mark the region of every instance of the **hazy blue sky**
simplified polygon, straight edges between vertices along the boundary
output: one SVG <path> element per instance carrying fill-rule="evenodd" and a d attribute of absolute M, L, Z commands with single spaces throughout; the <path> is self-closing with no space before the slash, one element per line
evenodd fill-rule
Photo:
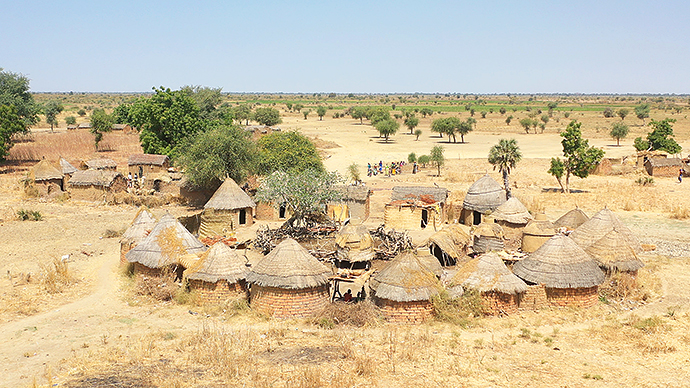
<path fill-rule="evenodd" d="M 355 92 L 568 93 L 690 93 L 690 1 L 682 1 L 360 1 L 62 1 L 0 0 L 0 68 L 28 75 L 33 91 L 150 91 L 152 86 L 176 88 L 185 85 L 221 86 L 225 92 Z"/>

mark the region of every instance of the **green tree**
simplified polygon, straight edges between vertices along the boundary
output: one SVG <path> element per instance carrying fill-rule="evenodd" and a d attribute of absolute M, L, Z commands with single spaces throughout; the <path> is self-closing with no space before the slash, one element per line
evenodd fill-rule
<path fill-rule="evenodd" d="M 430 153 L 429 160 L 431 162 L 437 167 L 437 176 L 441 176 L 441 168 L 444 164 L 445 160 L 444 155 L 444 150 L 442 146 L 436 146 L 432 148 Z"/>
<path fill-rule="evenodd" d="M 379 121 L 393 120 L 387 107 L 370 107 L 366 112 L 366 117 L 370 120 L 372 125 L 375 126 Z"/>
<path fill-rule="evenodd" d="M 433 111 L 432 109 L 428 107 L 423 107 L 425 108 L 421 108 L 419 113 L 421 114 L 423 118 L 427 117 L 428 116 L 432 116 L 434 112 Z"/>
<path fill-rule="evenodd" d="M 26 133 L 30 127 L 38 122 L 41 109 L 35 102 L 29 88 L 30 80 L 24 75 L 4 70 L 0 67 L 0 106 L 14 106 L 15 110 L 15 114 L 19 116 L 23 124 L 23 129 L 19 133 Z"/>
<path fill-rule="evenodd" d="M 417 161 L 417 157 L 415 153 L 413 152 L 409 154 L 407 159 L 410 164 L 415 162 Z"/>
<path fill-rule="evenodd" d="M 374 125 L 381 137 L 382 136 L 385 138 L 385 142 L 388 142 L 389 137 L 395 134 L 399 128 L 399 123 L 391 119 L 377 121 Z"/>
<path fill-rule="evenodd" d="M 322 121 L 324 114 L 325 116 L 327 112 L 327 108 L 324 106 L 318 106 L 316 110 L 317 116 L 318 116 L 320 121 Z"/>
<path fill-rule="evenodd" d="M 524 118 L 519 121 L 519 122 L 521 126 L 522 126 L 526 133 L 529 133 L 529 128 L 535 125 L 536 123 L 536 121 L 532 119 L 528 118 Z"/>
<path fill-rule="evenodd" d="M 425 166 L 430 163 L 430 156 L 428 155 L 420 155 L 418 159 L 418 163 L 422 165 L 423 167 L 427 167 Z"/>
<path fill-rule="evenodd" d="M 450 143 L 452 137 L 454 143 L 456 140 L 456 135 L 461 125 L 461 120 L 457 117 L 448 117 L 444 118 L 435 119 L 432 123 L 431 130 L 440 134 L 444 134 L 448 135 L 448 142 Z"/>
<path fill-rule="evenodd" d="M 541 116 L 540 119 L 543 123 L 544 125 L 548 123 L 550 119 L 548 115 L 546 114 L 545 114 Z"/>
<path fill-rule="evenodd" d="M 45 104 L 44 109 L 44 113 L 46 118 L 46 122 L 51 126 L 51 131 L 53 131 L 54 127 L 58 125 L 57 115 L 58 115 L 64 110 L 64 106 L 60 102 L 55 100 L 51 100 Z"/>
<path fill-rule="evenodd" d="M 643 124 L 645 121 L 645 119 L 649 117 L 650 111 L 651 110 L 650 105 L 645 103 L 646 104 L 641 104 L 637 106 L 634 108 L 635 114 L 637 118 L 643 120 Z"/>
<path fill-rule="evenodd" d="M 617 141 L 617 146 L 620 146 L 620 139 L 624 138 L 628 135 L 629 131 L 629 129 L 627 125 L 622 122 L 614 122 L 611 128 L 610 135 L 611 137 L 616 139 Z"/>
<path fill-rule="evenodd" d="M 499 110 L 500 114 L 503 115 L 507 112 L 507 111 L 505 107 L 501 107 Z"/>
<path fill-rule="evenodd" d="M 582 138 L 581 128 L 581 124 L 574 120 L 568 124 L 565 131 L 561 135 L 563 138 L 561 142 L 563 149 L 564 159 L 556 158 L 552 158 L 551 163 L 551 168 L 547 171 L 556 178 L 563 192 L 570 193 L 569 183 L 571 175 L 585 179 L 599 163 L 604 155 L 604 151 L 588 145 L 588 140 Z M 565 186 L 562 181 L 564 175 L 565 177 Z"/>
<path fill-rule="evenodd" d="M 460 123 L 459 127 L 457 132 L 461 135 L 461 143 L 465 143 L 464 138 L 465 134 L 466 135 L 473 130 L 473 122 L 476 123 L 476 122 L 477 121 L 470 117 L 465 121 Z"/>
<path fill-rule="evenodd" d="M 280 118 L 280 114 L 278 110 L 274 108 L 266 107 L 260 107 L 255 110 L 253 114 L 253 120 L 262 125 L 269 126 L 273 126 L 282 123 L 282 119 Z"/>
<path fill-rule="evenodd" d="M 0 161 L 4 161 L 9 153 L 9 151 L 14 144 L 13 139 L 16 134 L 24 133 L 26 130 L 26 121 L 19 114 L 14 105 L 6 105 L 2 104 L 0 107 Z"/>
<path fill-rule="evenodd" d="M 622 119 L 620 120 L 624 120 L 627 115 L 629 114 L 629 110 L 625 108 L 622 108 L 617 111 L 618 116 Z"/>
<path fill-rule="evenodd" d="M 418 118 L 412 114 L 411 115 L 407 117 L 404 121 L 404 125 L 410 130 L 410 134 L 413 134 L 413 130 L 419 125 L 419 118 Z"/>
<path fill-rule="evenodd" d="M 215 114 L 216 108 L 222 101 L 222 88 L 214 88 L 198 86 L 183 86 L 181 90 L 188 94 L 196 103 L 200 112 L 200 117 L 204 120 L 212 120 L 217 118 Z"/>
<path fill-rule="evenodd" d="M 130 124 L 130 119 L 129 114 L 132 104 L 130 103 L 119 104 L 113 111 L 112 114 L 114 122 L 118 124 Z"/>
<path fill-rule="evenodd" d="M 416 136 L 416 140 L 417 142 L 422 133 L 422 130 L 420 129 L 416 129 L 414 133 L 414 135 Z"/>
<path fill-rule="evenodd" d="M 307 110 L 303 110 L 302 113 L 304 117 L 304 120 L 307 120 L 308 115 L 311 113 L 311 109 L 305 109 Z"/>
<path fill-rule="evenodd" d="M 255 143 L 250 140 L 250 133 L 235 126 L 222 125 L 206 131 L 198 133 L 189 140 L 189 144 L 185 147 L 179 159 L 180 164 L 183 168 L 191 184 L 198 188 L 212 189 L 218 187 L 227 176 L 239 183 L 243 181 L 246 177 L 254 172 L 257 160 L 257 149 Z"/>
<path fill-rule="evenodd" d="M 605 108 L 603 112 L 603 116 L 606 118 L 609 118 L 614 117 L 615 114 L 612 108 L 608 107 L 606 108 Z"/>
<path fill-rule="evenodd" d="M 494 169 L 498 169 L 502 174 L 507 197 L 510 198 L 512 195 L 509 182 L 509 177 L 510 173 L 521 159 L 522 155 L 515 139 L 500 139 L 498 144 L 493 146 L 490 150 L 488 157 L 488 161 L 493 165 Z"/>
<path fill-rule="evenodd" d="M 241 104 L 243 105 L 236 106 L 233 110 L 234 115 L 236 120 L 238 120 L 240 126 L 244 120 L 245 125 L 249 125 L 249 121 L 252 117 L 252 107 L 246 104 Z"/>
<path fill-rule="evenodd" d="M 682 148 L 673 138 L 674 136 L 673 129 L 671 124 L 677 121 L 674 119 L 667 118 L 661 121 L 653 120 L 648 125 L 654 128 L 652 132 L 648 133 L 647 138 L 648 143 L 652 150 L 662 150 L 672 154 L 676 154 L 681 152 Z"/>
<path fill-rule="evenodd" d="M 505 121 L 507 125 L 510 125 L 511 121 L 512 121 L 513 117 L 514 116 L 510 115 L 506 117 Z"/>
<path fill-rule="evenodd" d="M 91 126 L 90 132 L 94 135 L 95 148 L 98 150 L 99 143 L 103 140 L 103 134 L 112 131 L 113 121 L 112 116 L 108 114 L 102 109 L 95 109 L 92 113 L 90 118 Z"/>
<path fill-rule="evenodd" d="M 84 117 L 86 115 L 86 111 L 82 108 L 80 108 L 77 112 L 77 113 L 80 117 Z"/>
<path fill-rule="evenodd" d="M 67 116 L 65 119 L 66 124 L 69 125 L 75 125 L 76 123 L 76 118 L 73 116 Z"/>
<path fill-rule="evenodd" d="M 359 106 L 350 109 L 350 114 L 352 118 L 356 119 L 360 119 L 360 124 L 363 124 L 363 118 L 365 118 L 367 114 L 366 108 Z"/>
<path fill-rule="evenodd" d="M 258 168 L 259 173 L 265 175 L 269 175 L 275 171 L 304 171 L 309 169 L 323 171 L 324 167 L 317 150 L 313 143 L 306 137 L 297 132 L 289 131 L 284 132 L 274 132 L 259 139 L 258 144 L 259 155 Z"/>

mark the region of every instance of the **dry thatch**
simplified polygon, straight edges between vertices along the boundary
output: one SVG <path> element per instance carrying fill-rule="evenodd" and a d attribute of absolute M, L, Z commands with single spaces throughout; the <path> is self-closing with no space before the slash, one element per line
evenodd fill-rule
<path fill-rule="evenodd" d="M 107 158 L 100 158 L 98 159 L 94 159 L 84 162 L 88 169 L 100 170 L 105 169 L 116 169 L 117 164 L 114 160 Z"/>
<path fill-rule="evenodd" d="M 583 211 L 578 208 L 576 208 L 566 213 L 554 222 L 554 227 L 559 228 L 564 227 L 569 230 L 574 230 L 589 220 L 589 218 Z"/>
<path fill-rule="evenodd" d="M 635 271 L 643 267 L 644 265 L 632 248 L 624 235 L 615 228 L 592 245 L 585 249 L 599 264 L 603 268 L 609 271 Z"/>
<path fill-rule="evenodd" d="M 467 263 L 454 275 L 450 282 L 450 286 L 461 286 L 465 289 L 474 289 L 480 292 L 484 292 L 495 291 L 507 294 L 515 294 L 524 292 L 528 289 L 526 283 L 515 275 L 508 269 L 499 255 L 492 252 L 481 255 Z"/>
<path fill-rule="evenodd" d="M 506 201 L 506 195 L 503 187 L 487 174 L 482 177 L 470 186 L 463 202 L 463 208 L 474 211 L 477 211 L 484 214 L 492 212 Z"/>
<path fill-rule="evenodd" d="M 626 226 L 622 224 L 612 211 L 607 208 L 604 208 L 593 216 L 569 235 L 581 248 L 586 249 L 600 239 L 605 235 L 615 228 L 618 232 L 624 236 L 635 253 L 641 254 L 642 250 L 640 242 Z"/>
<path fill-rule="evenodd" d="M 427 244 L 432 251 L 437 246 L 442 252 L 446 265 L 453 265 L 464 256 L 470 243 L 470 237 L 468 232 L 459 224 L 449 224 L 440 231 L 430 236 Z"/>
<path fill-rule="evenodd" d="M 374 242 L 369 230 L 363 225 L 354 225 L 350 223 L 342 228 L 336 236 L 335 241 L 336 246 L 343 248 L 357 249 L 361 250 L 373 248 Z"/>
<path fill-rule="evenodd" d="M 166 213 L 154 227 L 146 238 L 138 245 L 126 254 L 126 259 L 131 263 L 139 263 L 150 268 L 161 268 L 167 265 L 175 264 L 180 256 L 191 253 L 200 253 L 206 250 L 206 247 L 199 241 L 170 214 Z"/>
<path fill-rule="evenodd" d="M 474 236 L 493 237 L 503 239 L 504 237 L 504 233 L 503 229 L 500 225 L 495 223 L 492 218 L 488 218 L 479 225 L 478 225 L 474 232 Z"/>
<path fill-rule="evenodd" d="M 421 201 L 425 203 L 445 203 L 448 196 L 448 192 L 447 188 L 435 187 L 405 186 L 397 186 L 392 188 L 391 202 L 409 200 Z"/>
<path fill-rule="evenodd" d="M 438 278 L 442 277 L 444 270 L 437 258 L 432 255 L 427 250 L 423 250 L 420 252 L 418 252 L 417 257 L 421 264 L 429 270 Z"/>
<path fill-rule="evenodd" d="M 68 162 L 68 161 L 61 157 L 59 161 L 60 167 L 61 170 L 63 174 L 72 174 L 77 171 L 78 171 L 78 169 Z"/>
<path fill-rule="evenodd" d="M 370 287 L 372 291 L 377 298 L 399 302 L 422 301 L 428 300 L 439 292 L 441 286 L 435 275 L 425 265 L 424 266 L 413 252 L 407 252 L 400 255 L 393 260 L 370 280 Z"/>
<path fill-rule="evenodd" d="M 328 276 L 333 273 L 293 239 L 287 238 L 279 244 L 255 266 L 248 272 L 246 277 L 247 281 L 265 287 L 271 287 L 287 289 L 301 289 L 318 287 L 329 283 Z"/>
<path fill-rule="evenodd" d="M 570 238 L 562 234 L 557 234 L 544 243 L 539 249 L 526 258 L 516 263 L 513 268 L 513 272 L 522 279 L 533 284 L 543 284 L 549 288 L 587 288 L 596 286 L 602 283 L 604 279 L 604 274 L 592 257 L 581 248 Z"/>
<path fill-rule="evenodd" d="M 188 268 L 185 272 L 185 278 L 192 280 L 200 280 L 212 283 L 216 283 L 220 280 L 225 280 L 230 284 L 235 283 L 246 278 L 248 270 L 246 266 L 246 260 L 238 255 L 235 250 L 230 248 L 224 242 L 218 242 L 201 255 L 201 259 L 194 267 Z"/>
<path fill-rule="evenodd" d="M 356 201 L 363 202 L 367 200 L 371 193 L 370 189 L 366 186 L 341 185 L 337 185 L 332 188 L 341 194 L 341 201 Z"/>
<path fill-rule="evenodd" d="M 34 165 L 30 172 L 30 176 L 33 180 L 38 181 L 55 180 L 59 180 L 63 179 L 63 174 L 59 170 L 46 160 L 44 159 Z"/>
<path fill-rule="evenodd" d="M 144 207 L 140 208 L 131 225 L 123 234 L 120 243 L 133 243 L 137 244 L 141 242 L 154 227 L 157 221 L 153 215 Z"/>
<path fill-rule="evenodd" d="M 231 178 L 227 178 L 222 185 L 218 188 L 214 194 L 204 206 L 205 209 L 226 210 L 230 210 L 246 208 L 252 208 L 257 207 L 255 203 Z"/>
<path fill-rule="evenodd" d="M 514 224 L 526 224 L 533 219 L 527 208 L 516 197 L 512 197 L 499 206 L 491 215 L 495 220 L 504 221 Z"/>
<path fill-rule="evenodd" d="M 524 229 L 522 233 L 526 235 L 539 236 L 544 236 L 549 237 L 554 236 L 556 232 L 554 224 L 547 220 L 546 216 L 542 213 L 539 213 L 534 220 L 530 221 Z"/>
<path fill-rule="evenodd" d="M 128 166 L 139 165 L 151 165 L 162 166 L 169 161 L 168 155 L 143 154 L 131 154 L 128 159 Z"/>
<path fill-rule="evenodd" d="M 107 170 L 77 170 L 68 181 L 70 186 L 85 186 L 110 187 L 118 176 L 122 176 L 119 172 Z"/>

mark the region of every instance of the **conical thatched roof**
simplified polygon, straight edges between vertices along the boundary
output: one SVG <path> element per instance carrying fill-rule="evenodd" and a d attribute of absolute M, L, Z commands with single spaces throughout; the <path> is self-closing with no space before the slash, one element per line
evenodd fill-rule
<path fill-rule="evenodd" d="M 428 241 L 427 245 L 435 244 L 445 253 L 456 261 L 460 260 L 464 255 L 465 250 L 470 244 L 470 237 L 468 232 L 459 224 L 450 224 L 431 236 Z"/>
<path fill-rule="evenodd" d="M 443 274 L 443 268 L 441 264 L 437 258 L 432 255 L 427 250 L 419 253 L 418 252 L 417 257 L 421 264 L 433 273 L 436 277 L 440 278 Z"/>
<path fill-rule="evenodd" d="M 639 241 L 627 227 L 623 225 L 611 210 L 604 208 L 593 216 L 569 235 L 581 248 L 586 249 L 605 235 L 615 228 L 621 234 L 627 239 L 630 245 L 636 253 L 641 253 L 642 249 Z"/>
<path fill-rule="evenodd" d="M 225 280 L 229 283 L 235 283 L 245 278 L 248 271 L 246 265 L 246 260 L 238 255 L 235 250 L 230 248 L 224 242 L 218 242 L 201 255 L 201 258 L 195 266 L 186 270 L 185 273 L 186 278 L 192 280 L 200 280 L 212 283 L 218 282 L 220 280 Z"/>
<path fill-rule="evenodd" d="M 373 239 L 367 228 L 363 225 L 358 225 L 348 224 L 342 228 L 336 236 L 335 243 L 338 247 L 345 248 L 358 249 L 360 250 L 372 248 L 374 243 Z"/>
<path fill-rule="evenodd" d="M 470 186 L 463 202 L 463 208 L 484 213 L 488 213 L 494 210 L 505 202 L 506 202 L 506 194 L 502 186 L 487 174 L 482 177 Z"/>
<path fill-rule="evenodd" d="M 556 229 L 553 223 L 547 220 L 546 216 L 542 213 L 537 214 L 536 218 L 528 223 L 526 227 L 523 230 L 523 234 L 527 235 L 538 236 L 543 236 L 548 237 L 552 236 L 556 234 Z"/>
<path fill-rule="evenodd" d="M 272 287 L 288 289 L 301 289 L 317 287 L 329 283 L 328 276 L 333 273 L 320 262 L 295 240 L 288 238 L 279 244 L 247 273 L 246 281 L 265 287 Z"/>
<path fill-rule="evenodd" d="M 586 288 L 596 286 L 602 283 L 604 279 L 604 274 L 594 259 L 581 248 L 570 238 L 562 234 L 557 234 L 549 239 L 538 249 L 526 258 L 516 263 L 513 268 L 515 275 L 528 282 L 544 285 L 549 288 Z"/>
<path fill-rule="evenodd" d="M 72 165 L 68 161 L 61 157 L 59 161 L 60 167 L 61 170 L 63 174 L 71 174 L 77 171 L 77 168 Z"/>
<path fill-rule="evenodd" d="M 247 208 L 252 208 L 256 206 L 254 202 L 231 178 L 227 178 L 214 194 L 204 206 L 205 209 L 228 210 Z"/>
<path fill-rule="evenodd" d="M 566 227 L 569 230 L 574 230 L 589 220 L 589 217 L 581 210 L 578 207 L 566 213 L 553 223 L 556 228 Z"/>
<path fill-rule="evenodd" d="M 459 285 L 466 289 L 474 289 L 480 292 L 496 291 L 507 294 L 514 294 L 524 292 L 528 289 L 525 282 L 512 273 L 506 266 L 500 256 L 493 252 L 489 253 L 483 254 L 463 265 L 453 277 L 450 282 L 451 287 Z"/>
<path fill-rule="evenodd" d="M 504 221 L 515 224 L 527 224 L 533 218 L 526 207 L 516 197 L 512 197 L 499 206 L 491 215 L 495 220 Z"/>
<path fill-rule="evenodd" d="M 30 174 L 31 178 L 36 181 L 52 180 L 59 179 L 63 179 L 63 175 L 57 168 L 47 161 L 48 160 L 43 159 L 32 167 Z"/>
<path fill-rule="evenodd" d="M 598 262 L 600 266 L 608 270 L 623 271 L 635 271 L 643 267 L 644 265 L 632 248 L 624 235 L 615 228 L 602 238 L 584 250 L 588 253 Z"/>
<path fill-rule="evenodd" d="M 200 253 L 206 250 L 206 247 L 198 240 L 185 228 L 172 215 L 168 213 L 159 220 L 145 239 L 138 245 L 126 254 L 127 260 L 132 263 L 139 263 L 150 268 L 161 268 L 167 265 L 176 263 L 180 256 L 190 253 Z"/>
<path fill-rule="evenodd" d="M 479 225 L 477 227 L 474 232 L 474 236 L 504 238 L 504 233 L 503 229 L 500 225 L 495 223 L 490 217 L 483 222 Z"/>
<path fill-rule="evenodd" d="M 419 301 L 428 300 L 440 290 L 440 283 L 434 274 L 424 265 L 420 261 L 414 253 L 407 252 L 400 255 L 393 260 L 370 280 L 370 286 L 376 297 L 399 302 Z"/>
<path fill-rule="evenodd" d="M 120 241 L 121 243 L 128 242 L 140 243 L 154 227 L 156 223 L 155 217 L 146 208 L 142 207 L 140 209 L 132 222 L 131 226 L 124 232 Z"/>

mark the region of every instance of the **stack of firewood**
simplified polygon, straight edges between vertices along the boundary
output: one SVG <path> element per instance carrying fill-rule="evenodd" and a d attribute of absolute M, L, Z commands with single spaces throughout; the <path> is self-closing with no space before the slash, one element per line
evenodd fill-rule
<path fill-rule="evenodd" d="M 402 252 L 414 249 L 414 248 L 411 238 L 404 232 L 397 232 L 393 229 L 386 231 L 384 225 L 380 225 L 375 231 L 371 232 L 372 237 L 379 239 L 381 243 L 375 250 L 377 259 L 390 260 Z"/>

